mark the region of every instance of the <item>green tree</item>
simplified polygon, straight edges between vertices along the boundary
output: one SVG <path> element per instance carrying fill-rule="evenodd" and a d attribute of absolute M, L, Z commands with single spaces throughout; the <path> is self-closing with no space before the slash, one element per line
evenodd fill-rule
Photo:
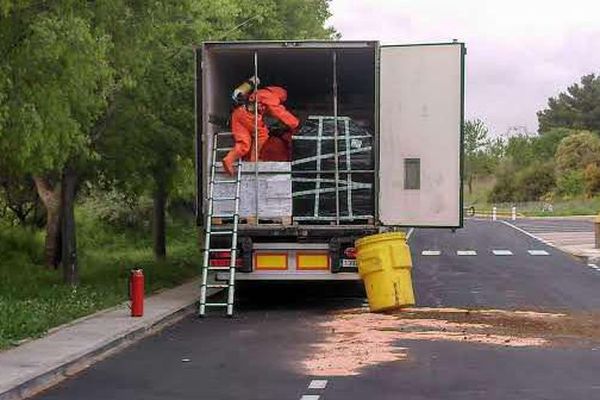
<path fill-rule="evenodd" d="M 327 0 L 261 0 L 254 2 L 238 0 L 171 0 L 158 2 L 133 0 L 99 0 L 94 2 L 60 1 L 22 1 L 0 0 L 0 137 L 0 149 L 7 157 L 2 161 L 18 174 L 31 175 L 47 212 L 46 243 L 46 261 L 50 266 L 62 261 L 66 282 L 77 283 L 74 202 L 78 187 L 85 181 L 116 185 L 137 194 L 150 191 L 154 198 L 155 252 L 158 258 L 165 255 L 165 206 L 179 167 L 191 158 L 192 141 L 194 72 L 192 45 L 205 40 L 330 38 L 336 32 L 323 26 L 329 15 Z"/>
<path fill-rule="evenodd" d="M 568 136 L 561 140 L 556 152 L 556 164 L 557 186 L 559 193 L 569 197 L 580 195 L 585 191 L 590 195 L 597 191 L 598 182 L 597 184 L 598 177 L 597 170 L 600 165 L 600 138 L 596 135 L 588 131 L 582 131 Z"/>
<path fill-rule="evenodd" d="M 569 128 L 581 130 L 589 130 L 600 132 L 600 77 L 593 74 L 582 76 L 580 83 L 576 83 L 569 87 L 566 92 L 559 93 L 558 97 L 553 97 L 548 100 L 548 107 L 538 112 L 539 132 L 542 133 L 546 132 L 552 128 Z"/>
<path fill-rule="evenodd" d="M 513 197 L 510 201 L 538 201 L 545 195 L 551 192 L 554 188 L 556 184 L 555 175 L 554 164 L 551 160 L 544 163 L 534 163 L 523 169 L 518 172 L 515 177 L 515 184 Z"/>
<path fill-rule="evenodd" d="M 215 3 L 204 0 L 184 2 L 179 1 L 162 2 L 151 32 L 146 35 L 144 64 L 134 84 L 122 90 L 116 101 L 119 105 L 119 114 L 110 122 L 108 131 L 100 141 L 98 149 L 102 155 L 103 169 L 106 180 L 133 195 L 150 192 L 154 203 L 153 222 L 154 254 L 158 258 L 166 257 L 165 220 L 165 207 L 175 188 L 175 178 L 181 171 L 181 166 L 191 163 L 193 144 L 193 81 L 194 61 L 191 45 L 205 39 L 280 39 L 329 38 L 335 33 L 332 29 L 324 27 L 325 20 L 329 17 L 328 2 L 323 0 L 302 1 L 298 0 L 248 2 L 236 0 Z"/>
<path fill-rule="evenodd" d="M 589 164 L 584 171 L 585 188 L 587 196 L 591 197 L 599 193 L 600 193 L 600 166 L 597 164 Z"/>
<path fill-rule="evenodd" d="M 506 146 L 506 156 L 509 162 L 517 169 L 521 169 L 531 164 L 535 159 L 535 152 L 533 147 L 534 137 L 526 134 L 519 134 L 508 138 Z"/>
<path fill-rule="evenodd" d="M 0 17 L 0 29 L 10 41 L 3 43 L 2 51 L 5 56 L 0 63 L 0 89 L 2 93 L 0 107 L 3 111 L 0 123 L 0 149 L 6 157 L 4 161 L 16 170 L 33 175 L 38 192 L 47 210 L 46 260 L 49 265 L 56 265 L 60 258 L 57 254 L 68 254 L 68 260 L 62 260 L 71 267 L 65 269 L 65 279 L 73 283 L 76 281 L 74 229 L 62 243 L 64 249 L 60 250 L 61 220 L 69 229 L 74 228 L 72 206 L 61 210 L 61 194 L 68 203 L 75 191 L 77 179 L 77 166 L 91 156 L 89 134 L 98 118 L 103 114 L 113 83 L 113 71 L 108 62 L 109 38 L 92 27 L 87 19 L 74 13 L 70 5 L 41 7 L 41 11 L 32 5 L 28 8 L 13 8 L 12 12 Z"/>
<path fill-rule="evenodd" d="M 484 168 L 486 159 L 485 154 L 485 147 L 489 142 L 488 133 L 488 129 L 482 120 L 478 119 L 473 120 L 467 120 L 464 125 L 464 149 L 465 155 L 464 174 L 466 177 L 468 186 L 469 194 L 472 194 L 472 185 L 474 177 L 480 173 Z"/>
<path fill-rule="evenodd" d="M 229 39 L 278 39 L 282 40 L 293 39 L 327 39 L 338 38 L 339 34 L 331 27 L 326 27 L 325 23 L 331 15 L 329 8 L 330 0 L 261 0 L 252 2 L 236 0 L 240 11 L 236 18 L 236 23 L 242 23 L 251 17 L 255 18 L 252 22 L 230 35 Z"/>
<path fill-rule="evenodd" d="M 588 131 L 584 131 L 565 137 L 560 143 L 556 152 L 556 164 L 557 174 L 560 176 L 573 171 L 582 171 L 590 164 L 596 164 L 600 163 L 600 139 L 595 135 Z"/>
<path fill-rule="evenodd" d="M 557 189 L 558 193 L 568 199 L 574 197 L 578 196 L 584 193 L 585 187 L 585 180 L 584 171 L 578 170 L 571 170 L 557 177 Z"/>

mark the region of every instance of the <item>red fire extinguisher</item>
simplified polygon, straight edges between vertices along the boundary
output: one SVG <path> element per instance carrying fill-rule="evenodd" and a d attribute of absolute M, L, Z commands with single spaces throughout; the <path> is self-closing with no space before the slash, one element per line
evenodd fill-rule
<path fill-rule="evenodd" d="M 131 305 L 130 305 L 132 317 L 139 317 L 143 316 L 144 298 L 144 277 L 143 270 L 138 268 L 139 269 L 132 269 L 130 273 L 129 286 L 129 290 Z"/>

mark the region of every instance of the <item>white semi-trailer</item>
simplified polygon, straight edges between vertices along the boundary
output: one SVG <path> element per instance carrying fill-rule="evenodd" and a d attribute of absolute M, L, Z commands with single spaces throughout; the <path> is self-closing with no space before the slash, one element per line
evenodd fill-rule
<path fill-rule="evenodd" d="M 361 236 L 407 227 L 438 227 L 457 228 L 462 226 L 462 160 L 464 104 L 465 45 L 457 42 L 408 45 L 385 45 L 372 41 L 278 41 L 274 42 L 207 42 L 197 48 L 196 100 L 197 222 L 204 232 L 210 231 L 213 239 L 203 242 L 208 247 L 206 265 L 214 267 L 219 278 L 234 284 L 227 267 L 235 265 L 235 279 L 274 280 L 328 280 L 357 278 L 353 242 Z M 214 150 L 215 138 L 228 136 L 227 118 L 231 111 L 231 93 L 238 84 L 254 74 L 260 76 L 261 84 L 284 86 L 288 92 L 287 108 L 300 117 L 304 125 L 313 127 L 314 137 L 304 136 L 302 128 L 293 141 L 294 149 L 304 149 L 287 163 L 243 163 L 238 206 L 230 209 L 231 220 L 216 206 L 219 162 L 224 153 Z M 219 240 L 214 232 L 236 232 L 227 238 L 235 241 L 234 245 Z M 364 158 L 359 170 L 351 164 L 358 154 Z M 213 176 L 213 153 L 217 162 Z"/>

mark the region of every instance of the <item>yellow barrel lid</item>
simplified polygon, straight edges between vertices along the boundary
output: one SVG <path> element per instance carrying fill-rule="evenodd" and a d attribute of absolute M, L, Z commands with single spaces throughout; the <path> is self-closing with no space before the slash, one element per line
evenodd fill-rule
<path fill-rule="evenodd" d="M 370 245 L 378 242 L 385 241 L 395 240 L 404 241 L 406 240 L 406 232 L 387 232 L 389 233 L 384 233 L 366 236 L 355 241 L 355 247 L 361 247 L 366 245 Z"/>

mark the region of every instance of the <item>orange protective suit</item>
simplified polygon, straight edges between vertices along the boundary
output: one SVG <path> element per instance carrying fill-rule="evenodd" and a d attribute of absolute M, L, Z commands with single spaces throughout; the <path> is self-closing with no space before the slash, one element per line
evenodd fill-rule
<path fill-rule="evenodd" d="M 263 146 L 260 155 L 260 160 L 265 161 L 291 161 L 292 155 L 292 139 L 293 131 L 288 131 L 281 136 L 270 136 Z"/>
<path fill-rule="evenodd" d="M 255 161 L 255 148 L 253 143 L 255 124 L 255 113 L 244 106 L 238 106 L 233 112 L 231 116 L 231 128 L 234 140 L 234 146 L 222 160 L 224 169 L 228 174 L 233 175 L 235 171 L 233 164 L 240 158 L 249 161 Z M 258 149 L 259 155 L 262 146 L 268 138 L 268 130 L 263 120 L 262 114 L 259 111 L 257 124 L 258 130 L 257 134 L 258 138 Z"/>
<path fill-rule="evenodd" d="M 256 95 L 258 97 L 259 111 L 262 111 L 268 115 L 277 119 L 291 129 L 296 129 L 299 124 L 299 120 L 282 105 L 287 99 L 287 91 L 283 88 L 275 86 L 270 86 L 257 90 Z M 254 101 L 255 96 L 253 93 L 249 98 L 250 102 Z"/>
<path fill-rule="evenodd" d="M 231 127 L 235 143 L 233 149 L 223 158 L 223 164 L 225 171 L 231 175 L 235 174 L 233 165 L 236 160 L 240 158 L 249 161 L 256 161 L 255 154 L 254 136 L 255 122 L 255 114 L 245 106 L 239 106 L 233 112 L 231 118 Z M 268 130 L 263 120 L 263 114 L 269 115 L 277 119 L 291 129 L 296 129 L 300 121 L 281 104 L 287 99 L 287 91 L 280 87 L 271 86 L 260 89 L 255 93 L 258 100 L 258 121 L 257 125 L 258 129 L 257 135 L 258 139 L 258 154 L 260 155 L 265 143 L 269 139 Z M 282 147 L 278 147 L 276 158 L 289 158 L 289 150 L 281 150 Z M 250 105 L 255 101 L 255 94 L 252 94 L 249 99 Z M 259 157 L 265 161 L 277 161 L 272 159 L 267 160 Z"/>
<path fill-rule="evenodd" d="M 261 148 L 259 159 L 263 161 L 291 161 L 291 148 L 292 136 L 299 125 L 299 120 L 282 105 L 287 100 L 287 91 L 280 87 L 271 86 L 257 91 L 259 103 L 263 105 L 264 111 L 266 114 L 278 120 L 286 126 L 289 130 L 280 136 L 270 136 Z M 255 97 L 251 95 L 251 101 Z"/>

